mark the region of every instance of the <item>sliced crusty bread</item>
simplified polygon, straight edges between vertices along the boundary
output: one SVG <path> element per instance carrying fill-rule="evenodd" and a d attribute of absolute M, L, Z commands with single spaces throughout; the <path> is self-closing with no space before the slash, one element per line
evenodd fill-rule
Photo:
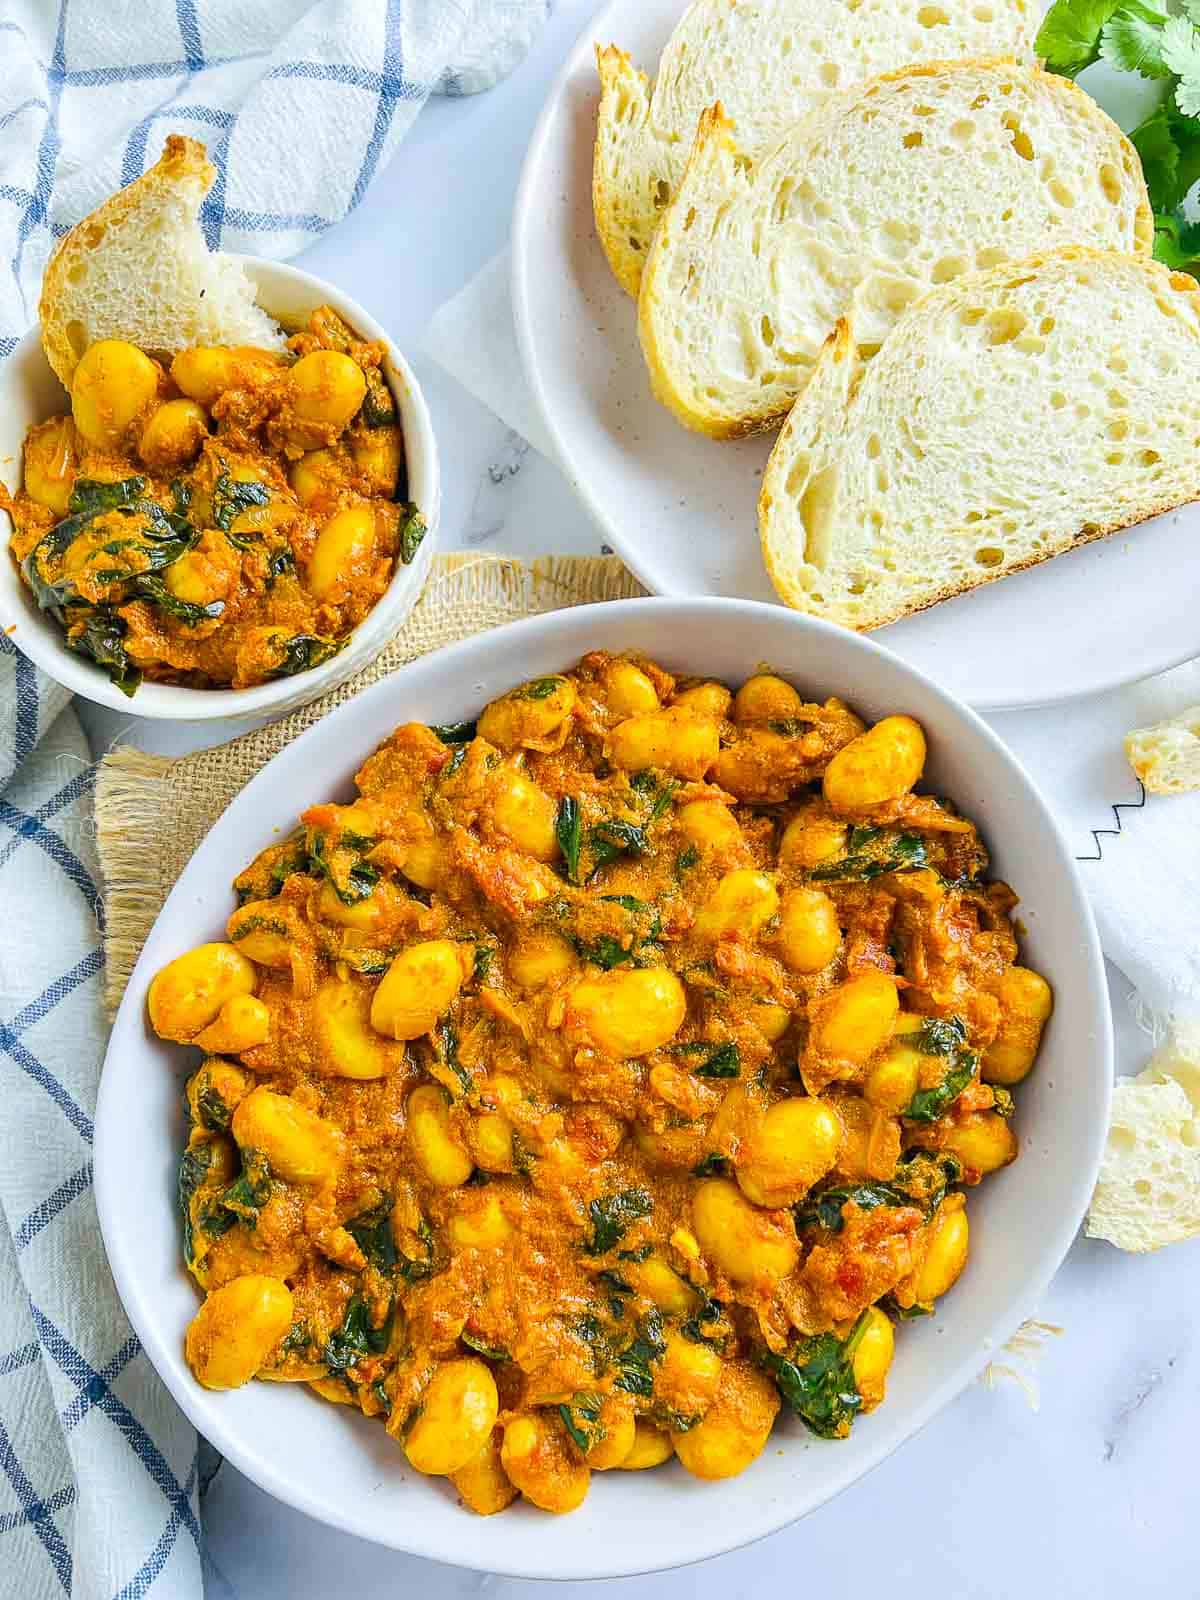
<path fill-rule="evenodd" d="M 839 321 L 774 447 L 764 477 L 758 506 L 766 568 L 783 600 L 797 608 L 861 630 L 879 625 L 1200 497 L 1200 283 L 1143 257 L 1071 247 L 958 279 L 927 294 L 900 317 L 879 353 L 864 363 L 849 321 Z"/>
<path fill-rule="evenodd" d="M 596 49 L 601 88 L 593 173 L 593 198 L 597 230 L 615 275 L 630 294 L 637 294 L 644 262 L 661 213 L 681 179 L 701 113 L 719 99 L 737 125 L 741 149 L 753 155 L 775 145 L 793 123 L 832 92 L 911 63 L 1008 55 L 1031 63 L 1038 8 L 1022 0 L 938 0 L 693 0 L 663 49 L 654 86 L 616 45 Z"/>
<path fill-rule="evenodd" d="M 217 173 L 200 142 L 171 135 L 157 164 L 99 206 L 60 241 L 46 267 L 39 310 L 45 354 L 60 381 L 69 388 L 76 365 L 89 345 L 103 338 L 123 338 L 154 354 L 170 355 L 196 344 L 252 345 L 283 349 L 285 339 L 277 324 L 256 305 L 254 289 L 240 263 L 207 247 L 199 221 L 200 206 Z"/>
<path fill-rule="evenodd" d="M 1131 731 L 1124 740 L 1124 748 L 1131 767 L 1149 793 L 1172 795 L 1200 790 L 1200 706 L 1193 706 L 1173 717 L 1152 725 Z"/>
<path fill-rule="evenodd" d="M 1147 1252 L 1200 1234 L 1200 1025 L 1181 1027 L 1155 1054 L 1146 1068 L 1135 1077 L 1117 1079 L 1108 1139 L 1086 1225 L 1086 1233 L 1128 1251 Z"/>
<path fill-rule="evenodd" d="M 1074 244 L 1150 253 L 1154 222 L 1137 153 L 1093 99 L 1063 77 L 1006 60 L 913 66 L 830 97 L 757 163 L 741 149 L 720 104 L 702 115 L 694 151 L 674 199 L 663 214 L 643 275 L 639 303 L 639 332 L 655 395 L 688 427 L 721 439 L 770 427 L 787 414 L 838 317 L 850 313 L 859 347 L 880 345 L 904 308 L 933 287 L 967 271 L 1027 257 L 1031 252 Z"/>

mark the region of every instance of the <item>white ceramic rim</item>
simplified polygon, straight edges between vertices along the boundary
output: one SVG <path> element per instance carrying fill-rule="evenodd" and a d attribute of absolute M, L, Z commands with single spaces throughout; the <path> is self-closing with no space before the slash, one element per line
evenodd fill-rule
<path fill-rule="evenodd" d="M 147 681 L 129 698 L 107 680 L 102 670 L 66 649 L 59 626 L 38 611 L 7 550 L 10 518 L 0 510 L 0 537 L 5 547 L 0 560 L 0 624 L 34 663 L 65 687 L 87 699 L 139 718 L 187 722 L 263 719 L 293 711 L 337 687 L 375 657 L 406 619 L 424 586 L 437 537 L 440 508 L 440 480 L 437 446 L 425 398 L 413 369 L 384 329 L 363 307 L 332 284 L 287 263 L 246 256 L 232 256 L 243 264 L 264 302 L 272 299 L 272 285 L 285 285 L 313 307 L 329 303 L 362 337 L 385 345 L 385 376 L 399 408 L 410 496 L 424 515 L 428 529 L 415 559 L 408 567 L 398 562 L 387 589 L 341 651 L 328 662 L 305 673 L 245 689 L 198 689 Z M 25 335 L 0 372 L 0 405 L 19 359 L 41 345 L 37 325 Z"/>
<path fill-rule="evenodd" d="M 511 229 L 511 300 L 518 350 L 524 375 L 554 449 L 556 463 L 593 520 L 625 564 L 651 593 L 681 598 L 704 598 L 662 587 L 658 572 L 644 565 L 636 536 L 627 536 L 624 525 L 613 516 L 603 495 L 576 474 L 568 442 L 546 393 L 534 335 L 536 288 L 528 276 L 533 263 L 528 234 L 541 193 L 537 170 L 567 86 L 600 37 L 613 37 L 608 18 L 626 6 L 629 0 L 609 0 L 584 25 L 552 83 L 529 140 L 515 199 Z M 986 713 L 1066 704 L 1114 690 L 1172 668 L 1195 657 L 1197 643 L 1180 641 L 1155 654 L 1145 657 L 1133 672 L 1115 665 L 1120 653 L 1113 654 L 1114 668 L 1067 687 L 1014 697 L 975 695 L 970 703 L 975 710 Z M 1184 507 L 1180 510 L 1200 512 L 1200 506 Z M 891 652 L 905 660 L 899 647 Z"/>
<path fill-rule="evenodd" d="M 922 673 L 879 645 L 826 623 L 759 602 L 702 597 L 614 601 L 528 618 L 443 648 L 412 665 L 462 682 L 464 696 L 472 694 L 472 667 L 519 631 L 545 636 L 569 658 L 575 629 L 601 618 L 609 626 L 652 608 L 655 618 L 675 616 L 702 634 L 705 614 L 733 615 L 753 640 L 757 620 L 786 624 L 817 637 L 849 639 L 919 685 L 986 745 L 1028 804 L 1028 830 L 1048 836 L 1074 894 L 1085 989 L 1094 1015 L 1076 1021 L 1093 1029 L 1092 1118 L 1088 1155 L 1073 1176 L 1072 1203 L 1048 1220 L 1038 1247 L 1038 1268 L 992 1321 L 977 1356 L 950 1367 L 894 1436 L 885 1436 L 846 1467 L 831 1459 L 821 1490 L 798 1509 L 747 1516 L 741 1506 L 732 1535 L 720 1516 L 704 1517 L 688 1528 L 689 1553 L 655 1563 L 621 1561 L 619 1537 L 602 1552 L 586 1555 L 568 1571 L 506 1560 L 500 1545 L 485 1570 L 512 1577 L 584 1579 L 625 1576 L 692 1564 L 752 1543 L 800 1519 L 864 1476 L 923 1427 L 977 1376 L 991 1350 L 998 1349 L 1036 1305 L 1076 1235 L 1092 1192 L 1107 1130 L 1113 1055 L 1112 1024 L 1099 939 L 1078 868 L 1046 802 L 1018 760 L 981 718 Z M 419 1515 L 381 1527 L 369 1506 L 350 1514 L 333 1509 L 311 1488 L 280 1469 L 265 1447 L 254 1446 L 213 1395 L 195 1383 L 182 1359 L 176 1328 L 168 1329 L 156 1310 L 154 1292 L 138 1271 L 137 1239 L 123 1233 L 121 1193 L 128 1175 L 118 1161 L 108 1159 L 106 1129 L 126 1116 L 107 1070 L 102 1074 L 96 1114 L 95 1191 L 101 1231 L 118 1292 L 150 1360 L 188 1419 L 244 1474 L 274 1497 L 324 1524 L 386 1547 L 456 1565 L 471 1565 L 471 1558 L 426 1536 Z M 244 827 L 249 848 L 257 845 L 263 823 L 256 816 L 256 794 L 267 774 L 285 766 L 301 794 L 312 784 L 305 748 L 318 733 L 328 736 L 330 718 L 344 718 L 353 741 L 352 720 L 368 700 L 394 693 L 395 677 L 376 684 L 334 711 L 277 755 L 241 792 L 217 825 Z M 114 1023 L 108 1052 L 118 1050 L 125 1029 L 144 1029 L 143 1006 L 152 966 L 143 948 Z M 202 844 L 167 900 L 192 897 L 202 883 Z"/>

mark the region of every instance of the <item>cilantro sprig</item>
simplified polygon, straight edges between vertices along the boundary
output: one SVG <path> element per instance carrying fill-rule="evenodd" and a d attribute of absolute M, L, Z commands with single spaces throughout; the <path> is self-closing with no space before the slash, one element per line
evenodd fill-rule
<path fill-rule="evenodd" d="M 1179 210 L 1200 175 L 1200 0 L 1181 0 L 1179 16 L 1139 0 L 1055 0 L 1044 20 L 1034 46 L 1050 71 L 1072 78 L 1099 60 L 1119 71 L 1164 84 L 1162 102 L 1129 135 L 1141 160 L 1155 222 L 1154 257 L 1173 269 L 1200 275 L 1200 228 Z"/>

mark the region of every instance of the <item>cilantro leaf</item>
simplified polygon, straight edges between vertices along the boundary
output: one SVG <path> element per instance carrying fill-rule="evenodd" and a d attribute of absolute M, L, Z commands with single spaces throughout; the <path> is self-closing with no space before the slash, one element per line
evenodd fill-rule
<path fill-rule="evenodd" d="M 1200 223 L 1188 223 L 1178 215 L 1164 215 L 1155 213 L 1154 258 L 1173 270 L 1188 272 L 1200 279 Z"/>
<path fill-rule="evenodd" d="M 1035 41 L 1035 51 L 1049 70 L 1072 78 L 1099 58 L 1102 32 L 1106 23 L 1121 7 L 1121 0 L 1055 0 L 1044 19 Z"/>
<path fill-rule="evenodd" d="M 1168 71 L 1177 74 L 1181 80 L 1175 90 L 1175 101 L 1178 108 L 1185 116 L 1200 116 L 1200 30 L 1185 17 L 1171 17 L 1164 25 L 1161 36 L 1161 58 Z"/>
<path fill-rule="evenodd" d="M 1165 14 L 1141 5 L 1135 0 L 1125 0 L 1124 4 L 1106 23 L 1101 33 L 1100 58 L 1119 70 L 1136 73 L 1147 79 L 1157 79 L 1170 76 L 1171 69 L 1164 62 L 1162 50 L 1164 24 L 1169 20 Z"/>
<path fill-rule="evenodd" d="M 1152 208 L 1157 213 L 1171 213 L 1180 205 L 1200 175 L 1200 122 L 1181 114 L 1167 99 L 1128 135 L 1140 157 Z"/>

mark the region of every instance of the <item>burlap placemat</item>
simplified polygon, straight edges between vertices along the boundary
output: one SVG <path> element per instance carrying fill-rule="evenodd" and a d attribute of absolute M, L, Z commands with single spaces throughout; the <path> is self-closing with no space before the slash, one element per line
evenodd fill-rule
<path fill-rule="evenodd" d="M 325 697 L 279 721 L 222 745 L 173 760 L 122 747 L 105 757 L 99 766 L 95 803 L 97 838 L 105 891 L 106 1005 L 114 1013 L 143 943 L 174 882 L 207 832 L 238 792 L 270 758 L 337 705 L 411 661 L 435 649 L 520 618 L 590 602 L 636 597 L 647 593 L 616 558 L 548 557 L 529 566 L 512 558 L 461 554 L 443 556 L 434 561 L 426 588 L 406 624 L 370 666 Z"/>

